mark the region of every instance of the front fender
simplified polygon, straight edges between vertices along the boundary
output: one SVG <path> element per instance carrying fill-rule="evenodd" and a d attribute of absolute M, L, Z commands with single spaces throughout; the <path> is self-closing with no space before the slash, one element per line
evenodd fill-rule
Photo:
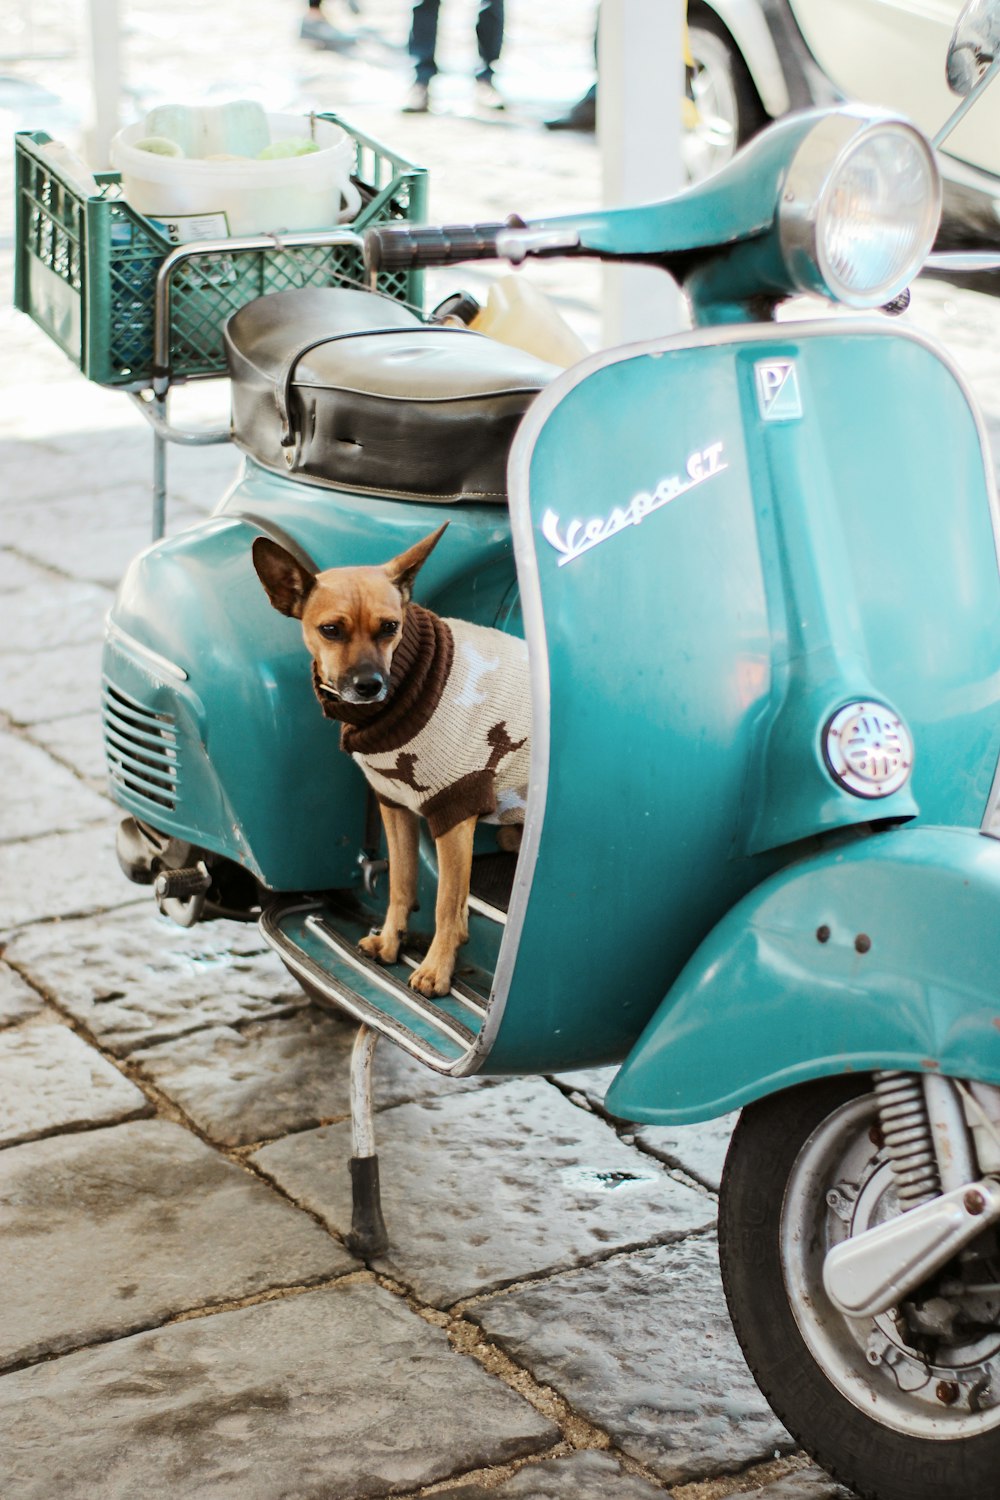
<path fill-rule="evenodd" d="M 777 1090 L 823 1075 L 877 1069 L 928 1070 L 1000 1084 L 1000 842 L 966 829 L 905 828 L 866 837 L 786 867 L 747 895 L 719 922 L 685 966 L 618 1073 L 606 1098 L 608 1110 L 623 1119 L 672 1125 L 711 1118 Z"/>

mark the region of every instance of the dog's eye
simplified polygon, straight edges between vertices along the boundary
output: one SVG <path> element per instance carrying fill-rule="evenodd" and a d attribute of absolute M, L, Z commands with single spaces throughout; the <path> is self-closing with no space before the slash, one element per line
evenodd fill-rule
<path fill-rule="evenodd" d="M 337 622 L 326 622 L 318 626 L 318 631 L 325 639 L 333 641 L 341 641 L 344 637 L 344 633 L 343 626 Z"/>
<path fill-rule="evenodd" d="M 392 620 L 384 620 L 380 626 L 379 633 L 381 637 L 388 638 L 397 634 L 399 627 L 399 622 Z"/>

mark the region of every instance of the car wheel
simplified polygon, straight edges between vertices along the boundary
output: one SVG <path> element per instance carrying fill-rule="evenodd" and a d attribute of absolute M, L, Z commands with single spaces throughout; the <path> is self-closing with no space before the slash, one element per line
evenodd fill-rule
<path fill-rule="evenodd" d="M 1000 1470 L 1000 1288 L 996 1237 L 991 1231 L 898 1309 L 864 1318 L 847 1318 L 832 1304 L 823 1285 L 822 1268 L 828 1248 L 900 1213 L 892 1167 L 883 1142 L 872 1080 L 857 1077 L 824 1079 L 771 1097 L 745 1109 L 730 1145 L 720 1197 L 720 1261 L 733 1324 L 751 1371 L 776 1414 L 817 1462 L 867 1500 L 996 1500 Z"/>
<path fill-rule="evenodd" d="M 743 58 L 720 23 L 702 13 L 696 21 L 692 16 L 688 31 L 690 51 L 694 66 L 689 81 L 689 93 L 682 144 L 682 159 L 687 181 L 697 182 L 725 166 L 739 147 L 768 121 Z"/>

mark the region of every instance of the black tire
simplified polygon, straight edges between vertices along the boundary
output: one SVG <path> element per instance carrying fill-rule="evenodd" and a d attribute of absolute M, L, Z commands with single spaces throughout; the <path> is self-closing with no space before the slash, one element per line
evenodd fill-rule
<path fill-rule="evenodd" d="M 742 56 L 725 27 L 712 11 L 702 6 L 691 6 L 688 30 L 690 52 L 696 66 L 690 84 L 696 106 L 701 101 L 701 114 L 716 117 L 732 134 L 727 144 L 720 140 L 712 147 L 712 118 L 704 118 L 701 126 L 686 131 L 682 144 L 682 154 L 688 181 L 696 182 L 725 166 L 738 149 L 769 121 Z"/>
<path fill-rule="evenodd" d="M 789 1090 L 746 1108 L 732 1139 L 722 1183 L 719 1224 L 721 1269 L 732 1321 L 750 1369 L 774 1412 L 809 1454 L 833 1476 L 866 1500 L 996 1500 L 1000 1489 L 1000 1404 L 978 1413 L 971 1404 L 941 1405 L 941 1367 L 928 1362 L 929 1379 L 917 1393 L 905 1393 L 892 1367 L 921 1370 L 920 1356 L 902 1360 L 886 1339 L 889 1358 L 868 1366 L 859 1340 L 869 1336 L 861 1323 L 851 1324 L 827 1301 L 820 1275 L 807 1276 L 809 1301 L 798 1323 L 787 1290 L 797 1266 L 821 1265 L 832 1207 L 822 1190 L 822 1153 L 842 1138 L 843 1154 L 831 1160 L 845 1167 L 866 1154 L 875 1164 L 866 1180 L 874 1186 L 877 1172 L 892 1174 L 879 1152 L 875 1110 L 870 1078 L 831 1078 Z M 822 1367 L 801 1329 L 830 1339 L 837 1353 Z M 789 1204 L 798 1205 L 798 1241 L 782 1239 L 784 1220 L 793 1218 Z M 866 1327 L 877 1341 L 884 1326 L 871 1319 Z M 844 1394 L 849 1388 L 866 1409 Z M 986 1339 L 993 1350 L 993 1321 Z M 995 1381 L 991 1400 L 1000 1403 Z M 923 1437 L 929 1423 L 936 1431 Z"/>

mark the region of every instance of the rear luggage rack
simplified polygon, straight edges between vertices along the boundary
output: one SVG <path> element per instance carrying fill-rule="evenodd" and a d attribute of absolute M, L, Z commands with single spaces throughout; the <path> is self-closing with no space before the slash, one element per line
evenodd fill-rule
<path fill-rule="evenodd" d="M 299 899 L 287 905 L 272 907 L 260 917 L 261 934 L 317 1002 L 334 1007 L 393 1040 L 433 1069 L 445 1073 L 465 1073 L 474 1054 L 478 1035 L 487 1012 L 487 999 L 469 984 L 456 980 L 448 996 L 430 999 L 411 989 L 400 976 L 401 969 L 418 967 L 422 957 L 411 950 L 402 952 L 400 965 L 391 968 L 376 963 L 357 948 L 357 940 L 369 929 L 363 914 L 324 901 Z"/>

